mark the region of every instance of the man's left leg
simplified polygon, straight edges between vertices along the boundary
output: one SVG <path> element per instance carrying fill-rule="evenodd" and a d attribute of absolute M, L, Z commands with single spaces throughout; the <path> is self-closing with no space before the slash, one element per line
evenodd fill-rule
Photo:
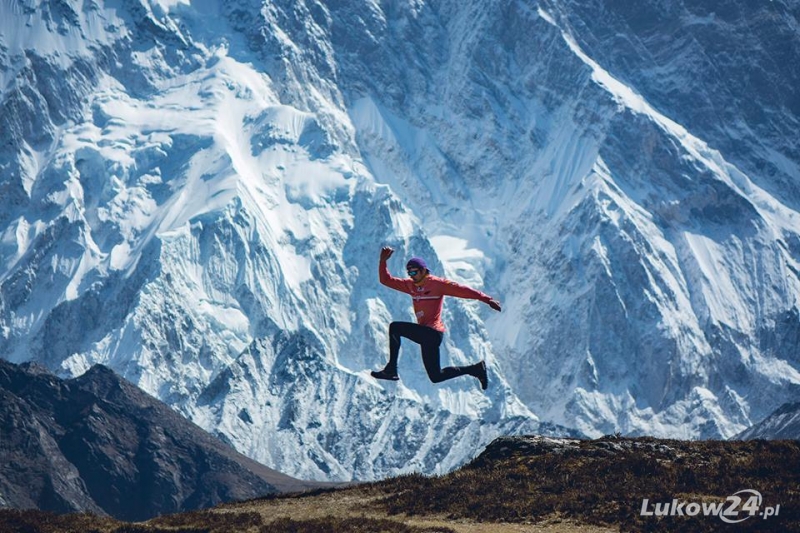
<path fill-rule="evenodd" d="M 468 366 L 453 366 L 441 368 L 440 363 L 440 346 L 443 339 L 443 333 L 430 329 L 432 333 L 428 335 L 420 342 L 421 346 L 423 362 L 430 379 L 434 383 L 438 383 L 464 375 L 470 375 L 479 379 L 482 387 L 485 391 L 487 382 L 485 366 L 484 361 Z"/>

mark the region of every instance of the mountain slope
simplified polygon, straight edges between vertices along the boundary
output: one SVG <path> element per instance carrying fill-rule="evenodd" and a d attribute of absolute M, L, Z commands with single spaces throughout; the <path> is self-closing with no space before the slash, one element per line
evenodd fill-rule
<path fill-rule="evenodd" d="M 59 512 L 89 511 L 131 521 L 144 520 L 161 514 L 208 507 L 227 501 L 251 498 L 279 491 L 298 491 L 316 486 L 271 470 L 234 451 L 161 403 L 115 375 L 110 369 L 97 365 L 78 378 L 64 381 L 34 366 L 18 366 L 0 360 L 0 394 L 4 405 L 0 418 L 2 465 L 0 469 L 0 507 L 34 508 Z"/>
<path fill-rule="evenodd" d="M 797 37 L 797 22 L 800 17 L 800 5 L 795 1 L 780 1 L 769 4 L 702 2 L 686 4 L 668 4 L 646 1 L 635 5 L 601 1 L 581 2 L 552 3 L 552 8 L 589 55 L 627 85 L 632 86 L 649 102 L 719 151 L 760 186 L 797 211 L 800 194 L 797 181 L 800 146 L 795 134 L 800 116 L 800 68 L 795 60 L 800 54 L 800 41 Z"/>
<path fill-rule="evenodd" d="M 800 440 L 800 404 L 796 403 L 786 403 L 766 418 L 734 437 L 741 440 L 760 439 L 768 439 L 772 440 L 783 439 L 791 439 Z"/>
<path fill-rule="evenodd" d="M 506 433 L 645 434 L 688 438 L 733 436 L 795 395 L 800 382 L 796 347 L 800 332 L 800 223 L 794 191 L 800 181 L 794 137 L 796 70 L 782 67 L 798 48 L 796 2 L 774 2 L 752 9 L 734 0 L 734 18 L 711 16 L 715 4 L 638 12 L 606 2 L 439 2 L 195 1 L 139 0 L 121 5 L 76 1 L 3 2 L 0 66 L 2 97 L 0 193 L 5 200 L 0 216 L 0 358 L 37 361 L 66 376 L 78 376 L 96 363 L 105 364 L 248 455 L 278 470 L 305 478 L 367 479 L 420 470 L 443 473 L 470 459 L 473 450 Z M 367 372 L 385 363 L 388 322 L 411 319 L 407 297 L 379 286 L 375 270 L 379 248 L 388 243 L 399 251 L 389 267 L 397 274 L 409 255 L 423 255 L 434 270 L 499 297 L 505 308 L 499 315 L 472 302 L 448 301 L 443 364 L 487 360 L 491 374 L 487 395 L 468 378 L 431 386 L 411 345 L 401 354 L 400 384 L 375 383 Z M 734 63 L 759 74 L 738 87 Z M 768 40 L 774 31 L 778 43 L 755 48 L 737 44 Z M 708 76 L 709 63 L 726 75 Z"/>

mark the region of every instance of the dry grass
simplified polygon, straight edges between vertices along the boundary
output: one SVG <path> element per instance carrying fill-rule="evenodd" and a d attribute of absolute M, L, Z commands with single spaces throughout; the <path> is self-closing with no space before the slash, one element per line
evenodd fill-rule
<path fill-rule="evenodd" d="M 659 502 L 680 498 L 696 501 L 720 501 L 742 489 L 755 489 L 763 494 L 767 504 L 782 504 L 781 513 L 765 524 L 763 520 L 750 520 L 738 525 L 737 530 L 745 531 L 769 528 L 779 531 L 800 531 L 800 475 L 793 466 L 800 460 L 800 443 L 795 441 L 693 442 L 644 439 L 607 438 L 594 441 L 585 441 L 556 453 L 512 453 L 504 457 L 481 457 L 461 470 L 443 477 L 404 476 L 373 485 L 373 489 L 385 495 L 375 503 L 392 515 L 425 515 L 443 513 L 452 519 L 467 518 L 489 522 L 505 521 L 534 522 L 556 515 L 588 524 L 618 526 L 625 531 L 716 531 L 723 524 L 718 518 L 694 517 L 641 517 L 642 499 Z"/>

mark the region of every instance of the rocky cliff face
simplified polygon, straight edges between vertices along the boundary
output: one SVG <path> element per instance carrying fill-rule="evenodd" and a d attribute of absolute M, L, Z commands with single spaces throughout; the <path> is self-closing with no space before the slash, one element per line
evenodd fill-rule
<path fill-rule="evenodd" d="M 66 376 L 79 375 L 98 362 L 107 365 L 259 461 L 302 478 L 363 479 L 410 471 L 445 472 L 500 434 L 527 432 L 604 434 L 617 432 L 677 437 L 729 437 L 797 396 L 800 274 L 797 139 L 797 71 L 797 3 L 775 1 L 755 9 L 738 2 L 630 9 L 612 3 L 530 2 L 189 2 L 147 0 L 116 6 L 77 1 L 4 4 L 0 48 L 3 118 L 0 230 L 0 356 L 17 362 L 35 360 Z M 409 301 L 377 284 L 377 252 L 384 243 L 397 247 L 396 274 L 409 255 L 424 255 L 435 271 L 484 290 L 504 302 L 503 314 L 469 302 L 449 301 L 443 360 L 459 364 L 486 358 L 491 372 L 488 395 L 467 379 L 432 386 L 410 345 L 403 349 L 399 385 L 375 383 L 367 373 L 385 362 L 387 323 L 411 318 Z"/>
<path fill-rule="evenodd" d="M 223 502 L 252 498 L 285 490 L 302 490 L 313 485 L 275 472 L 245 457 L 177 414 L 168 407 L 120 378 L 106 367 L 96 366 L 78 378 L 63 381 L 42 368 L 29 364 L 18 366 L 0 360 L 0 396 L 4 405 L 0 417 L 0 456 L 0 507 L 35 508 L 60 512 L 89 511 L 131 521 L 140 521 L 162 514 L 209 507 Z"/>

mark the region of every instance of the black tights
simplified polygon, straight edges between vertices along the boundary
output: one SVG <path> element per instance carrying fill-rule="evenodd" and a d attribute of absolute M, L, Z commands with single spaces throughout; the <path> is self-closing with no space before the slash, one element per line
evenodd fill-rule
<path fill-rule="evenodd" d="M 397 364 L 402 336 L 420 345 L 424 365 L 430 379 L 434 384 L 466 374 L 473 375 L 475 365 L 463 367 L 440 367 L 440 346 L 443 339 L 443 333 L 429 327 L 409 322 L 392 322 L 389 329 L 390 345 L 390 358 L 385 370 L 393 374 L 397 374 Z"/>

